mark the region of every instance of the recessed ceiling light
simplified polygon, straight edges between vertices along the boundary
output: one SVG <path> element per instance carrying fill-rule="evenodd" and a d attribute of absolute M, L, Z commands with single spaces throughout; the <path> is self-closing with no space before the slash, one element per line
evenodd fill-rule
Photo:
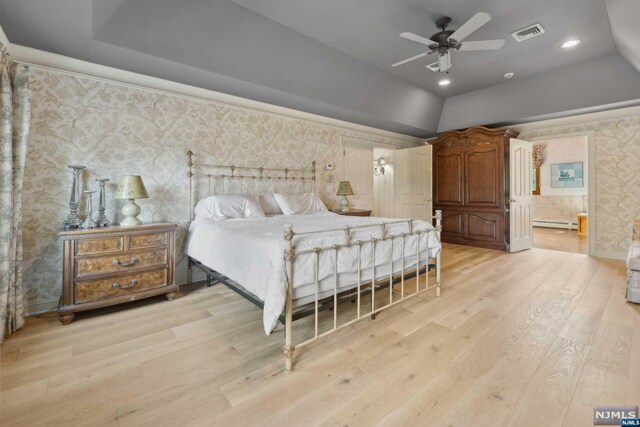
<path fill-rule="evenodd" d="M 504 74 L 504 77 L 508 79 L 512 78 L 513 76 L 514 78 L 515 73 L 513 72 L 508 72 Z"/>
<path fill-rule="evenodd" d="M 567 41 L 560 46 L 562 48 L 566 49 L 574 47 L 580 44 L 582 40 L 576 39 L 573 40 L 571 40 Z"/>
<path fill-rule="evenodd" d="M 444 80 L 440 80 L 438 84 L 441 86 L 446 86 L 450 84 L 451 82 L 451 81 L 447 79 L 442 79 Z"/>

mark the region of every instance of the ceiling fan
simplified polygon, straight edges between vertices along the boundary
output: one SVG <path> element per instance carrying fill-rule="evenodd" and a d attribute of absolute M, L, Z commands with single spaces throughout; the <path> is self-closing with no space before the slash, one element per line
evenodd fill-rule
<path fill-rule="evenodd" d="M 423 53 L 393 64 L 392 67 L 396 67 L 426 56 L 435 52 L 439 55 L 438 62 L 429 65 L 426 67 L 434 71 L 447 72 L 451 67 L 451 49 L 462 51 L 472 51 L 495 50 L 500 49 L 505 43 L 504 39 L 478 41 L 472 41 L 462 42 L 465 38 L 490 21 L 491 19 L 490 14 L 483 12 L 479 12 L 470 19 L 457 30 L 446 30 L 451 21 L 450 17 L 441 17 L 436 22 L 436 26 L 442 30 L 433 35 L 428 39 L 418 35 L 408 32 L 400 33 L 400 37 L 428 46 L 430 51 Z"/>

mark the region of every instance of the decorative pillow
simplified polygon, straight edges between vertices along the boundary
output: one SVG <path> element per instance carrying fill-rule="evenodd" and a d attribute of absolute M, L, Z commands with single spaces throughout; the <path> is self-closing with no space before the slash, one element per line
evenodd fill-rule
<path fill-rule="evenodd" d="M 265 215 L 256 197 L 251 195 L 237 194 L 223 194 L 208 197 L 199 201 L 195 209 L 195 214 L 197 218 L 208 219 L 212 219 L 215 221 L 222 221 L 234 218 L 251 218 L 264 217 Z"/>
<path fill-rule="evenodd" d="M 263 210 L 266 215 L 282 215 L 283 213 L 276 199 L 275 198 L 273 193 L 266 193 L 266 194 L 259 196 L 259 202 Z"/>
<path fill-rule="evenodd" d="M 300 214 L 306 214 L 318 212 L 327 211 L 327 209 L 323 202 L 313 193 L 297 194 L 291 194 L 273 193 L 275 198 L 282 211 L 285 215 Z"/>

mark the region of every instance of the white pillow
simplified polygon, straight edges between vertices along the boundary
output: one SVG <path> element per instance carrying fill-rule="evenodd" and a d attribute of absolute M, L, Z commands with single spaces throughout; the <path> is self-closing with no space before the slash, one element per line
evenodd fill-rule
<path fill-rule="evenodd" d="M 276 199 L 275 198 L 273 193 L 266 193 L 266 194 L 259 196 L 259 202 L 263 210 L 266 215 L 282 215 L 283 213 Z"/>
<path fill-rule="evenodd" d="M 215 221 L 222 221 L 234 218 L 250 218 L 265 217 L 264 213 L 256 197 L 251 195 L 237 194 L 223 194 L 208 197 L 199 201 L 195 209 L 195 214 L 197 218 L 208 219 L 212 219 Z"/>
<path fill-rule="evenodd" d="M 306 214 L 318 212 L 327 211 L 327 209 L 323 202 L 313 193 L 297 194 L 292 194 L 274 193 L 275 198 L 282 211 L 285 215 L 300 214 Z"/>

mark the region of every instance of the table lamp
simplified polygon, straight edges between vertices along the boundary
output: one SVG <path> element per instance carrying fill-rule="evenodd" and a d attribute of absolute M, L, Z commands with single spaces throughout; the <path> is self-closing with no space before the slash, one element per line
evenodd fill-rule
<path fill-rule="evenodd" d="M 336 195 L 341 196 L 340 203 L 340 211 L 344 212 L 349 211 L 348 201 L 346 196 L 350 195 L 354 195 L 351 185 L 349 181 L 340 181 L 338 187 L 338 191 L 337 189 Z"/>
<path fill-rule="evenodd" d="M 115 194 L 115 199 L 129 199 L 128 203 L 122 208 L 122 212 L 125 218 L 121 221 L 120 226 L 125 227 L 137 226 L 143 224 L 137 217 L 141 211 L 140 207 L 135 203 L 135 199 L 149 198 L 149 196 L 142 179 L 140 175 L 128 175 L 122 177 Z"/>

